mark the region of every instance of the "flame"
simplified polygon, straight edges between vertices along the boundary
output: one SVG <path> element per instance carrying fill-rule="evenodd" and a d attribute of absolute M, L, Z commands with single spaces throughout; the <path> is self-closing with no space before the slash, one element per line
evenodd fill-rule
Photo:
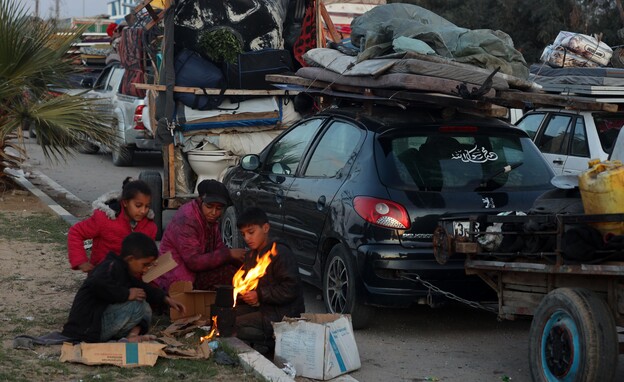
<path fill-rule="evenodd" d="M 210 332 L 206 336 L 200 337 L 200 343 L 202 343 L 205 341 L 209 341 L 213 339 L 213 337 L 218 336 L 217 323 L 217 316 L 212 316 L 212 323 Z"/>
<path fill-rule="evenodd" d="M 233 284 L 234 288 L 233 292 L 234 302 L 234 308 L 236 305 L 237 294 L 253 290 L 257 287 L 259 279 L 264 275 L 268 266 L 271 262 L 272 256 L 277 255 L 276 244 L 274 242 L 271 249 L 262 255 L 258 255 L 256 259 L 256 265 L 245 273 L 245 272 L 242 266 L 233 277 Z"/>

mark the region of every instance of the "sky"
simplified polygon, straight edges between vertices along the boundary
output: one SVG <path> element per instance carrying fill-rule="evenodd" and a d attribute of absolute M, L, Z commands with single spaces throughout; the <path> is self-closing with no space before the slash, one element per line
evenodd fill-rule
<path fill-rule="evenodd" d="M 93 16 L 107 13 L 108 0 L 60 0 L 60 17 L 63 18 L 74 17 Z M 39 0 L 39 16 L 43 18 L 47 18 L 54 15 L 55 0 Z M 36 0 L 17 0 L 27 8 L 30 8 L 30 13 L 34 15 Z"/>

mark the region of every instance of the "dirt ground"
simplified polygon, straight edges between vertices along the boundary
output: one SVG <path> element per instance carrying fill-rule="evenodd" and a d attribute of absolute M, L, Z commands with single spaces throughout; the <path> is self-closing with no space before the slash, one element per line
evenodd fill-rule
<path fill-rule="evenodd" d="M 256 380 L 239 367 L 217 365 L 213 360 L 172 360 L 160 358 L 155 367 L 124 369 L 113 366 L 91 366 L 58 362 L 61 346 L 36 346 L 33 350 L 13 349 L 13 337 L 21 334 L 37 336 L 62 329 L 75 294 L 84 279 L 84 273 L 70 270 L 66 256 L 66 237 L 69 226 L 27 191 L 15 190 L 0 194 L 0 287 L 2 294 L 0 305 L 0 336 L 2 343 L 0 350 L 0 381 L 72 381 L 95 379 L 107 381 L 128 380 L 172 380 L 251 381 Z M 156 316 L 154 329 L 163 328 L 169 323 L 167 317 Z"/>

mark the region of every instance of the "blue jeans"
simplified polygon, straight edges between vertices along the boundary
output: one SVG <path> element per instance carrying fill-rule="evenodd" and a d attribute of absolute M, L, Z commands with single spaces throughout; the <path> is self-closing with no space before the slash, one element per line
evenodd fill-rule
<path fill-rule="evenodd" d="M 152 312 L 149 304 L 145 301 L 138 301 L 134 300 L 118 304 L 112 304 L 107 307 L 103 314 L 101 322 L 101 341 L 107 341 L 113 339 L 119 339 L 127 336 L 129 332 L 144 320 L 148 326 L 151 321 Z"/>

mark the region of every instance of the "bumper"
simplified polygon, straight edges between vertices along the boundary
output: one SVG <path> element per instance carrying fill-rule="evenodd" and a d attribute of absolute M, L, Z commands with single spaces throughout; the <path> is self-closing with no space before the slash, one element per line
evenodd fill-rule
<path fill-rule="evenodd" d="M 363 284 L 363 293 L 366 303 L 379 306 L 398 307 L 410 306 L 429 294 L 429 289 L 414 279 L 414 274 L 445 292 L 449 292 L 466 299 L 479 300 L 490 300 L 496 297 L 494 293 L 478 276 L 465 275 L 464 258 L 451 259 L 446 265 L 441 265 L 436 262 L 431 249 L 419 249 L 405 248 L 398 245 L 364 245 L 357 250 L 357 262 Z"/>
<path fill-rule="evenodd" d="M 160 143 L 156 142 L 156 140 L 152 138 L 141 138 L 137 137 L 136 139 L 135 137 L 135 144 L 137 148 L 141 150 L 160 151 L 162 146 Z"/>

